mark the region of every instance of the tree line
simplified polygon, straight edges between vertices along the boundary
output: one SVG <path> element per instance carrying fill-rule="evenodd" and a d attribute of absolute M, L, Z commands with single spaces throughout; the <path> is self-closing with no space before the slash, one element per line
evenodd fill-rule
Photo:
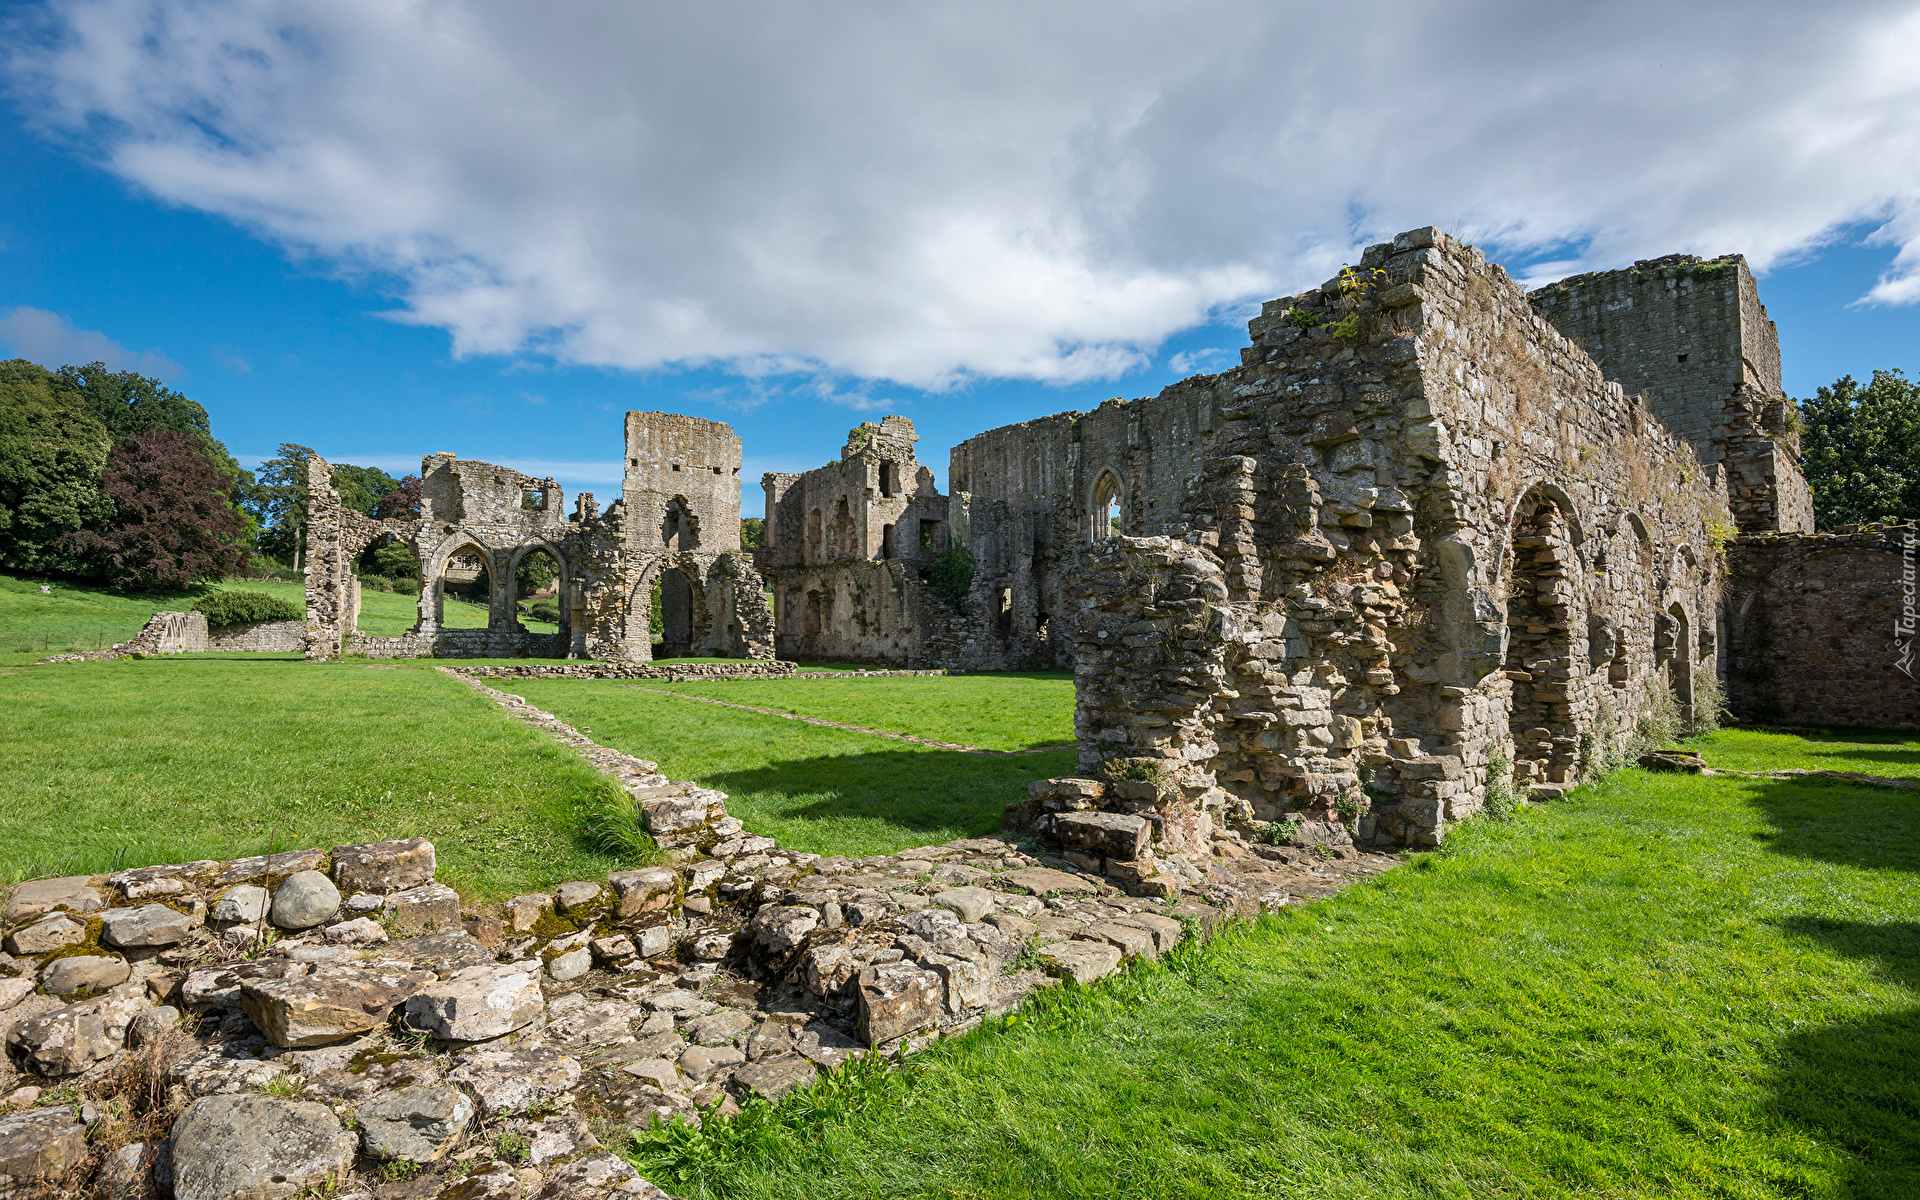
<path fill-rule="evenodd" d="M 0 569 L 63 577 L 137 591 L 183 590 L 197 583 L 243 574 L 257 555 L 288 562 L 306 525 L 308 448 L 287 442 L 257 473 L 244 469 L 213 434 L 207 411 L 198 403 L 154 379 L 129 371 L 113 372 L 100 362 L 51 370 L 22 358 L 0 362 Z M 402 516 L 419 512 L 419 480 L 415 475 L 398 480 L 375 468 L 335 466 L 334 483 L 344 503 L 369 515 Z M 414 572 L 411 549 L 388 545 L 369 551 L 372 569 L 395 575 Z"/>

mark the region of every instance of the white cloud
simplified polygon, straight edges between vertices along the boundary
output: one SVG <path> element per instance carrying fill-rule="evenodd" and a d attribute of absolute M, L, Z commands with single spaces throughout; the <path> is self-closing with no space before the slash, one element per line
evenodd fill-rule
<path fill-rule="evenodd" d="M 78 329 L 67 316 L 42 309 L 23 306 L 11 309 L 0 320 L 0 342 L 9 346 L 15 356 L 24 357 L 52 370 L 64 365 L 82 366 L 97 361 L 116 371 L 128 370 L 167 381 L 177 381 L 185 369 L 159 352 L 132 352 L 99 331 Z"/>
<path fill-rule="evenodd" d="M 1168 359 L 1168 369 L 1177 374 L 1184 375 L 1207 372 L 1217 372 L 1238 364 L 1240 356 L 1237 348 L 1214 347 L 1176 353 Z"/>
<path fill-rule="evenodd" d="M 1437 222 L 1512 258 L 1578 271 L 1671 251 L 1744 252 L 1763 267 L 1868 219 L 1899 254 L 1873 300 L 1920 300 L 1920 15 L 1911 1 L 1556 4 L 1477 0 L 1454 4 L 1108 0 L 923 6 L 522 4 L 499 0 L 49 0 L 42 26 L 15 29 L 14 92 L 40 123 L 165 200 L 223 214 L 290 248 L 395 284 L 401 319 L 448 329 L 457 355 L 496 354 L 632 369 L 715 362 L 755 380 L 797 371 L 935 387 L 978 376 L 1070 381 L 1112 376 L 1147 362 L 1165 336 L 1257 299 L 1319 282 L 1371 240 Z"/>

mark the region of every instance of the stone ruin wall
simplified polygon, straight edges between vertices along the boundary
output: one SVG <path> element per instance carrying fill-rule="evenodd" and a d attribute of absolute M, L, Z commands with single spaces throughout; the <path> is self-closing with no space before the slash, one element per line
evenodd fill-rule
<path fill-rule="evenodd" d="M 581 493 L 571 515 L 563 515 L 564 495 L 553 478 L 534 478 L 501 466 L 436 454 L 422 459 L 422 511 L 418 518 L 378 520 L 345 508 L 331 485 L 331 466 L 316 456 L 309 464 L 306 652 L 314 660 L 345 652 L 372 657 L 542 657 L 651 661 L 650 623 L 652 582 L 660 578 L 670 591 L 668 653 L 771 659 L 772 625 L 760 578 L 739 548 L 737 496 L 740 442 L 728 426 L 670 414 L 628 413 L 628 472 L 624 497 L 602 514 L 591 493 Z M 420 563 L 418 617 L 413 629 L 396 637 L 371 637 L 358 632 L 359 586 L 353 566 L 363 551 L 385 536 L 411 546 Z M 529 632 L 519 619 L 515 575 L 527 555 L 543 552 L 557 563 L 558 633 Z M 482 630 L 444 628 L 445 589 L 456 559 L 484 562 L 490 584 L 488 626 Z"/>
<path fill-rule="evenodd" d="M 1530 296 L 1535 307 L 1629 391 L 1645 392 L 1656 415 L 1673 431 L 1694 444 L 1704 462 L 1724 466 L 1734 514 L 1743 532 L 1811 532 L 1813 525 L 1811 494 L 1800 470 L 1796 413 L 1781 389 L 1781 364 L 1777 332 L 1759 298 L 1757 285 L 1742 255 L 1705 260 L 1685 254 L 1636 262 L 1631 268 L 1571 277 L 1539 289 Z"/>
<path fill-rule="evenodd" d="M 1711 670 L 1719 580 L 1709 522 L 1729 522 L 1725 492 L 1711 487 L 1695 453 L 1530 307 L 1522 289 L 1474 250 L 1428 228 L 1368 250 L 1357 282 L 1267 304 L 1239 369 L 1187 383 L 1212 390 L 1220 423 L 1182 517 L 1162 537 L 1117 539 L 1096 546 L 1077 575 L 1077 721 L 1085 773 L 1112 769 L 1112 760 L 1152 760 L 1178 783 L 1195 837 L 1223 819 L 1296 820 L 1308 840 L 1433 843 L 1485 801 L 1489 760 L 1506 759 L 1522 788 L 1557 793 L 1625 742 L 1652 689 L 1670 677 L 1683 695 L 1702 662 Z M 1356 336 L 1342 337 L 1335 322 L 1351 315 Z"/>
<path fill-rule="evenodd" d="M 1741 720 L 1760 724 L 1920 729 L 1920 684 L 1915 681 L 1913 612 L 1916 526 L 1854 528 L 1816 536 L 1768 535 L 1743 537 L 1731 548 L 1725 606 L 1730 651 L 1725 664 L 1730 708 Z"/>
<path fill-rule="evenodd" d="M 949 484 L 955 495 L 968 495 L 969 546 L 977 567 L 968 607 L 981 650 L 1008 668 L 1070 667 L 1074 648 L 1066 617 L 1074 611 L 1067 578 L 1089 545 L 1107 532 L 1096 528 L 1096 494 L 1111 486 L 1120 502 L 1119 528 L 1130 536 L 1157 533 L 1179 518 L 1182 499 L 1195 486 L 1199 467 L 1217 424 L 1213 392 L 1201 377 L 1172 385 L 1156 397 L 1108 401 L 1089 412 L 1069 412 L 988 431 L 955 446 L 950 455 Z"/>
<path fill-rule="evenodd" d="M 756 565 L 775 591 L 776 651 L 786 658 L 908 665 L 954 665 L 965 622 L 925 585 L 932 564 L 948 547 L 951 501 L 936 490 L 931 470 L 918 462 L 913 445 L 918 439 L 910 419 L 892 415 L 854 427 L 838 461 L 807 472 L 765 474 L 767 545 L 754 553 Z"/>

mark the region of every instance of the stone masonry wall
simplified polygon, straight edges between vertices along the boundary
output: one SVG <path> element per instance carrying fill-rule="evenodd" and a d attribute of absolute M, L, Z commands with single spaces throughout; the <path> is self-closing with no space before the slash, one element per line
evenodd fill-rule
<path fill-rule="evenodd" d="M 1432 843 L 1483 803 L 1492 762 L 1538 794 L 1557 794 L 1625 742 L 1656 687 L 1670 686 L 1687 701 L 1695 671 L 1712 668 L 1719 582 L 1712 530 L 1731 527 L 1725 491 L 1713 487 L 1694 452 L 1530 307 L 1521 288 L 1474 250 L 1428 228 L 1369 249 L 1360 269 L 1313 292 L 1266 305 L 1240 368 L 1209 379 L 1220 422 L 1181 519 L 1156 538 L 1119 538 L 1095 547 L 1077 578 L 1076 671 L 1083 770 L 1092 773 L 1130 762 L 1158 763 L 1194 813 L 1244 821 L 1284 821 L 1321 839 Z"/>
<path fill-rule="evenodd" d="M 1892 526 L 1816 535 L 1773 535 L 1742 538 L 1731 547 L 1725 608 L 1728 631 L 1727 679 L 1730 709 L 1743 720 L 1765 724 L 1920 729 L 1920 685 L 1914 678 L 1915 527 Z"/>
<path fill-rule="evenodd" d="M 301 621 L 282 621 L 213 626 L 209 628 L 206 648 L 211 651 L 232 652 L 302 652 L 305 648 L 305 623 Z"/>
<path fill-rule="evenodd" d="M 1644 392 L 1655 414 L 1674 432 L 1694 443 L 1704 463 L 1726 465 L 1733 510 L 1743 531 L 1807 532 L 1812 530 L 1811 495 L 1799 468 L 1797 433 L 1791 433 L 1791 401 L 1783 396 L 1777 332 L 1758 296 L 1757 286 L 1742 255 L 1730 255 L 1707 261 L 1687 254 L 1636 262 L 1632 268 L 1572 277 L 1541 288 L 1529 297 L 1537 310 L 1583 349 L 1629 392 Z"/>

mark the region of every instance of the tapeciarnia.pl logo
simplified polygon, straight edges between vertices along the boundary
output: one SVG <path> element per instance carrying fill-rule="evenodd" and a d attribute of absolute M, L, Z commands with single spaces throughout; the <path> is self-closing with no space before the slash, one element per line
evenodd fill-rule
<path fill-rule="evenodd" d="M 1903 534 L 1902 575 L 1902 610 L 1894 626 L 1895 645 L 1897 653 L 1895 667 L 1914 679 L 1916 634 L 1916 547 L 1920 542 L 1920 536 L 1910 529 Z"/>

